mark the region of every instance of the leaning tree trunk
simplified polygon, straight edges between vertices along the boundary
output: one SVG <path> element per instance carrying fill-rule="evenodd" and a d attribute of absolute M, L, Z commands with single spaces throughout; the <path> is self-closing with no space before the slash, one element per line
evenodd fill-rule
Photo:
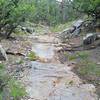
<path fill-rule="evenodd" d="M 6 36 L 7 40 L 11 35 L 17 26 L 15 26 L 11 25 L 10 28 L 11 29 L 7 32 Z"/>

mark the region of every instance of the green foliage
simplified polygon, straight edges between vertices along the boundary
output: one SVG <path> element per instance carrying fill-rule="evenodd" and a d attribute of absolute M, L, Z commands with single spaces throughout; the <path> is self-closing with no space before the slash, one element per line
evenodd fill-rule
<path fill-rule="evenodd" d="M 70 60 L 74 60 L 78 58 L 78 56 L 76 55 L 71 55 L 67 58 Z"/>
<path fill-rule="evenodd" d="M 75 19 L 80 17 L 80 13 L 77 12 L 80 11 L 92 16 L 93 18 L 95 15 L 96 19 L 98 17 L 99 19 L 100 11 L 99 7 L 100 3 L 100 0 L 64 0 L 61 2 L 56 1 L 58 0 L 0 0 L 0 33 L 4 34 L 8 37 L 13 33 L 15 29 L 18 25 L 22 24 L 22 22 L 29 21 L 37 23 L 41 23 L 40 22 L 43 24 L 45 23 L 46 25 L 55 26 L 59 24 L 63 24 L 69 21 L 71 21 Z M 58 29 L 59 28 L 55 27 L 54 31 L 57 31 Z M 76 8 L 76 10 L 72 9 L 75 8 Z"/>
<path fill-rule="evenodd" d="M 15 30 L 14 33 L 18 36 L 27 34 L 25 33 L 27 32 L 20 31 Z"/>
<path fill-rule="evenodd" d="M 4 68 L 4 64 L 0 63 L 0 70 Z"/>
<path fill-rule="evenodd" d="M 0 0 L 0 33 L 5 34 L 8 38 L 10 35 L 20 23 L 24 21 L 29 19 L 34 12 L 35 7 L 33 6 L 35 5 L 28 3 L 30 2 L 25 2 L 25 0 L 12 0 L 14 1 L 8 0 Z"/>
<path fill-rule="evenodd" d="M 96 18 L 96 19 L 100 17 L 100 10 L 99 6 L 100 4 L 100 0 L 73 0 L 72 2 L 73 6 L 76 10 L 87 14 L 92 16 L 92 17 Z"/>
<path fill-rule="evenodd" d="M 85 51 L 83 52 L 78 52 L 77 55 L 78 57 L 84 60 L 88 58 L 89 54 L 90 53 Z"/>
<path fill-rule="evenodd" d="M 64 24 L 60 24 L 53 27 L 51 27 L 51 31 L 54 32 L 60 32 L 64 30 L 72 25 L 73 21 L 69 21 L 71 22 L 68 22 Z"/>
<path fill-rule="evenodd" d="M 2 92 L 0 90 L 0 100 L 2 100 Z"/>
<path fill-rule="evenodd" d="M 33 61 L 37 59 L 36 54 L 32 51 L 30 52 L 29 52 L 28 56 L 29 60 Z"/>
<path fill-rule="evenodd" d="M 24 87 L 20 85 L 21 84 L 16 81 L 17 80 L 11 79 L 8 83 L 9 87 L 11 91 L 11 96 L 13 96 L 15 100 L 17 97 L 22 97 L 26 95 L 25 88 Z"/>
<path fill-rule="evenodd" d="M 9 76 L 5 70 L 5 68 L 3 64 L 0 64 L 0 83 L 1 81 L 0 86 L 0 100 L 2 100 L 2 96 L 6 94 L 3 93 L 3 88 L 5 87 L 1 84 L 4 84 L 8 86 L 10 90 L 8 94 L 10 94 L 10 96 L 14 97 L 14 100 L 17 100 L 17 98 L 20 98 L 26 95 L 25 89 L 22 85 L 21 87 L 21 84 L 10 76 Z"/>
<path fill-rule="evenodd" d="M 22 2 L 19 2 L 18 7 L 17 7 L 13 9 L 12 8 L 11 14 L 11 18 L 14 23 L 15 21 L 18 22 L 23 20 L 23 18 L 26 18 L 27 19 L 29 15 L 30 18 L 30 16 L 34 11 L 35 7 L 34 9 L 34 5 L 31 5 L 31 7 L 28 3 L 27 5 L 26 2 L 22 1 L 24 2 L 20 1 Z"/>
<path fill-rule="evenodd" d="M 64 54 L 68 59 L 69 60 L 73 60 L 78 59 L 83 60 L 87 60 L 89 55 L 89 52 L 83 51 L 79 52 L 78 52 L 74 54 L 69 54 L 65 52 Z"/>
<path fill-rule="evenodd" d="M 100 65 L 97 64 L 93 61 L 89 61 L 88 59 L 86 60 L 82 60 L 79 62 L 78 63 L 75 68 L 75 73 L 76 71 L 78 75 L 79 74 L 80 77 L 86 81 L 90 83 L 95 85 L 96 86 L 98 95 L 100 95 L 99 86 L 100 88 L 100 79 L 99 81 L 100 77 Z"/>
<path fill-rule="evenodd" d="M 100 77 L 100 69 L 99 65 L 98 65 L 92 61 L 80 61 L 82 62 L 78 63 L 77 67 L 79 68 L 77 69 L 79 74 L 86 76 L 93 76 Z"/>
<path fill-rule="evenodd" d="M 64 1 L 63 3 L 59 2 L 56 0 L 33 0 L 33 1 L 35 5 L 35 9 L 36 7 L 35 13 L 32 20 L 34 21 L 32 22 L 37 22 L 37 23 L 41 22 L 45 23 L 44 22 L 49 25 L 52 26 L 54 26 L 58 24 L 64 23 L 77 17 L 74 15 L 78 15 L 73 10 L 70 3 L 68 2 L 70 1 L 64 0 Z"/>

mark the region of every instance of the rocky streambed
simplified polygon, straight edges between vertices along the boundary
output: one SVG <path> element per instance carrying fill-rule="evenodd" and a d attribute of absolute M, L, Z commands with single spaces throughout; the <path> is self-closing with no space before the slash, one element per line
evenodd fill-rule
<path fill-rule="evenodd" d="M 87 84 L 83 83 L 81 79 L 73 72 L 72 71 L 72 67 L 67 64 L 60 64 L 59 60 L 56 56 L 56 48 L 54 43 L 53 42 L 54 37 L 44 36 L 41 37 L 36 37 L 34 43 L 34 38 L 31 38 L 31 48 L 29 48 L 29 44 L 24 42 L 27 41 L 27 39 L 22 43 L 21 44 L 25 43 L 22 47 L 21 45 L 20 48 L 28 48 L 27 50 L 25 49 L 26 51 L 31 49 L 35 53 L 38 58 L 36 61 L 31 61 L 27 60 L 27 57 L 22 57 L 20 58 L 16 56 L 15 55 L 12 61 L 10 59 L 9 69 L 8 67 L 10 73 L 12 72 L 14 76 L 14 72 L 17 73 L 17 79 L 21 81 L 21 82 L 24 86 L 26 90 L 28 97 L 27 97 L 22 100 L 98 100 L 98 95 L 97 97 L 95 86 L 91 84 Z M 22 60 L 25 63 L 18 63 L 18 59 Z M 21 52 L 19 51 L 23 52 L 23 50 L 18 51 Z M 15 47 L 17 46 L 15 45 L 14 45 Z M 17 62 L 15 60 L 16 58 Z M 11 56 L 10 58 L 12 58 Z M 39 41 L 36 41 L 37 40 Z M 28 45 L 25 45 L 26 44 Z M 17 51 L 17 48 L 16 49 Z"/>
<path fill-rule="evenodd" d="M 39 58 L 43 60 L 33 61 L 31 62 L 32 66 L 32 68 L 26 72 L 28 74 L 25 74 L 23 78 L 21 80 L 24 85 L 25 85 L 26 89 L 27 92 L 30 98 L 29 100 L 64 100 L 98 100 L 98 96 L 95 93 L 95 86 L 91 84 L 84 84 L 80 78 L 74 73 L 70 70 L 72 70 L 72 67 L 67 65 L 68 64 L 60 64 L 55 56 L 56 52 L 56 48 L 52 42 L 50 44 L 50 40 L 47 40 L 43 42 L 43 40 L 41 41 L 44 43 L 33 43 L 33 45 L 32 49 Z M 48 42 L 46 43 L 44 42 Z M 48 43 L 49 42 L 49 45 Z"/>

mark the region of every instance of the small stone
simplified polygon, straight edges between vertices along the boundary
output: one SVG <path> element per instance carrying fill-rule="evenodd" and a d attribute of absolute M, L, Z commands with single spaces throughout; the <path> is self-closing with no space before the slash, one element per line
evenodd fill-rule
<path fill-rule="evenodd" d="M 92 44 L 95 40 L 96 42 L 97 36 L 98 35 L 93 33 L 89 33 L 84 37 L 83 38 L 83 44 L 86 45 Z"/>
<path fill-rule="evenodd" d="M 100 62 L 97 62 L 98 65 L 100 65 Z"/>
<path fill-rule="evenodd" d="M 14 100 L 14 97 L 10 97 L 10 100 Z"/>
<path fill-rule="evenodd" d="M 8 60 L 7 55 L 4 49 L 3 48 L 1 44 L 0 47 L 0 59 L 1 61 L 5 61 L 6 60 L 7 61 Z"/>

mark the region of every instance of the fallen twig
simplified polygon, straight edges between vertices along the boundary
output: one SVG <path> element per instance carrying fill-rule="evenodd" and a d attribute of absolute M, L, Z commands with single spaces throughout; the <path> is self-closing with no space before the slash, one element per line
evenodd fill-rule
<path fill-rule="evenodd" d="M 6 51 L 6 54 L 11 55 L 15 55 L 22 56 L 26 56 L 24 54 L 20 53 L 15 53 L 10 51 Z"/>

